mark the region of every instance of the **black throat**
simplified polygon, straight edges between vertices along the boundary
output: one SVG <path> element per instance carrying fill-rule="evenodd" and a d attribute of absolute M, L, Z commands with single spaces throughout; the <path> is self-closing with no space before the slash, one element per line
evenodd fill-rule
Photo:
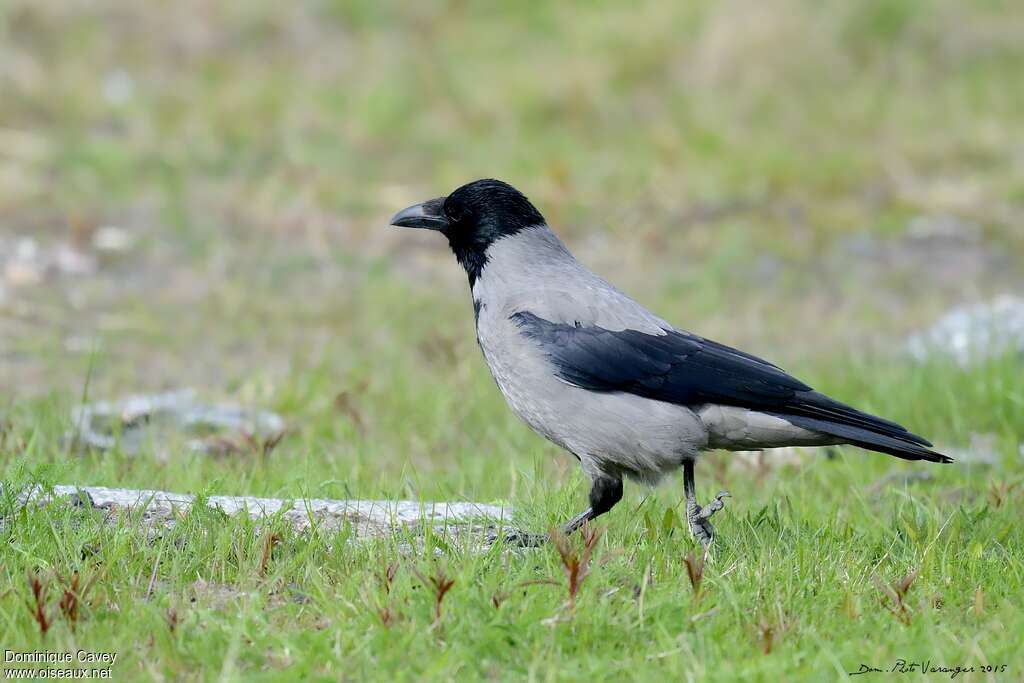
<path fill-rule="evenodd" d="M 470 287 L 472 288 L 482 271 L 488 260 L 487 252 L 490 242 L 483 244 L 454 239 L 449 235 L 449 244 L 459 263 L 467 273 Z"/>

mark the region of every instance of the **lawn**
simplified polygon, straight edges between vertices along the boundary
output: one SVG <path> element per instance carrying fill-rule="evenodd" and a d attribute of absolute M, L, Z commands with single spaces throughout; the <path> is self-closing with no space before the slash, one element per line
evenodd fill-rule
<path fill-rule="evenodd" d="M 1024 289 L 1024 10 L 1011 2 L 754 2 L 522 3 L 499 8 L 476 2 L 135 3 L 8 0 L 0 12 L 0 650 L 116 653 L 116 680 L 331 680 L 534 679 L 832 680 L 874 666 L 860 680 L 890 679 L 897 661 L 968 670 L 955 680 L 1021 680 L 1024 578 L 1024 372 L 1019 355 L 1003 354 L 964 367 L 942 357 L 911 361 L 903 341 L 953 306 Z M 682 477 L 651 490 L 628 484 L 623 502 L 565 548 L 518 549 L 436 529 L 363 542 L 345 528 L 298 533 L 279 519 L 257 524 L 198 507 L 165 530 L 70 505 L 20 506 L 17 493 L 56 484 L 146 488 L 201 494 L 499 503 L 515 506 L 515 525 L 543 533 L 583 507 L 587 486 L 573 458 L 533 434 L 507 410 L 476 348 L 466 279 L 441 240 L 385 227 L 393 211 L 487 175 L 508 180 L 530 196 L 580 259 L 676 325 L 767 357 L 824 392 L 907 425 L 959 459 L 954 465 L 911 463 L 851 448 L 751 461 L 712 453 L 697 465 L 698 497 L 731 492 L 706 564 L 681 523 Z M 282 415 L 289 429 L 271 453 L 195 454 L 174 440 L 135 452 L 74 449 L 65 438 L 77 403 L 181 387 Z M 587 568 L 572 596 L 565 563 Z M 33 582 L 45 607 L 41 628 Z"/>

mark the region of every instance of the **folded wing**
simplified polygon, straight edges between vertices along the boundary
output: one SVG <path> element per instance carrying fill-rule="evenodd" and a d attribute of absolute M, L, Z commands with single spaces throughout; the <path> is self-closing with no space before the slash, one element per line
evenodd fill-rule
<path fill-rule="evenodd" d="M 559 376 L 568 383 L 593 391 L 617 391 L 682 405 L 720 404 L 751 409 L 781 417 L 800 427 L 836 437 L 857 446 L 890 454 L 904 459 L 950 462 L 949 458 L 928 448 L 931 444 L 898 424 L 863 412 L 825 396 L 767 361 L 710 340 L 672 330 L 659 335 L 633 330 L 610 331 L 599 327 L 551 322 L 524 310 L 510 317 L 527 338 L 537 343 L 553 364 Z"/>

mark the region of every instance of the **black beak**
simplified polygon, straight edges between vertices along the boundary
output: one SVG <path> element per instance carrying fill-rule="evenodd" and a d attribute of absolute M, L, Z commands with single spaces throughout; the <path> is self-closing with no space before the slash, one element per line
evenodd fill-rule
<path fill-rule="evenodd" d="M 419 228 L 445 232 L 449 223 L 443 211 L 444 197 L 429 200 L 425 202 L 411 206 L 399 212 L 392 217 L 391 222 L 392 226 Z"/>

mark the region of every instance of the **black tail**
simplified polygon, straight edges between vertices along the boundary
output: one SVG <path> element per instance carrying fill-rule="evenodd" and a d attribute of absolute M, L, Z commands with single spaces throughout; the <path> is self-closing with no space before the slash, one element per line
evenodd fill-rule
<path fill-rule="evenodd" d="M 907 460 L 924 460 L 932 462 L 949 463 L 953 461 L 950 457 L 932 450 L 930 442 L 893 422 L 862 412 L 814 391 L 798 394 L 797 400 L 783 412 L 773 413 L 797 426 L 837 437 L 845 442 L 859 447 L 892 455 Z"/>

